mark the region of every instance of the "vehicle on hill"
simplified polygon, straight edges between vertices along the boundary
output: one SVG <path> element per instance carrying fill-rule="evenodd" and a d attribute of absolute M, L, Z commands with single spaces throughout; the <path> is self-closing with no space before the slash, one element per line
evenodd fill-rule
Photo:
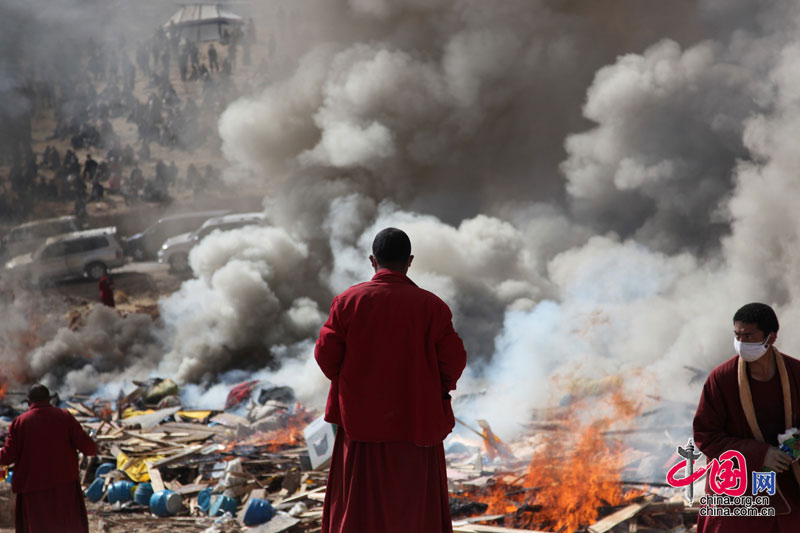
<path fill-rule="evenodd" d="M 38 249 L 33 252 L 16 257 L 6 263 L 6 273 L 13 278 L 27 281 L 38 284 L 44 281 L 68 278 L 85 277 L 97 281 L 112 268 L 123 266 L 125 262 L 123 250 L 116 235 L 116 227 L 107 227 L 74 232 L 47 239 Z"/>
<path fill-rule="evenodd" d="M 267 220 L 265 214 L 260 212 L 251 212 L 225 215 L 225 216 L 212 218 L 203 223 L 197 230 L 175 236 L 165 241 L 158 253 L 158 262 L 169 264 L 171 272 L 184 273 L 190 271 L 188 257 L 190 250 L 206 236 L 215 231 L 227 231 L 251 225 L 264 225 Z"/>
<path fill-rule="evenodd" d="M 136 261 L 152 260 L 157 258 L 158 251 L 166 240 L 176 235 L 195 230 L 208 219 L 228 214 L 230 210 L 211 210 L 182 213 L 170 215 L 161 218 L 142 232 L 133 235 L 124 240 L 125 252 Z"/>

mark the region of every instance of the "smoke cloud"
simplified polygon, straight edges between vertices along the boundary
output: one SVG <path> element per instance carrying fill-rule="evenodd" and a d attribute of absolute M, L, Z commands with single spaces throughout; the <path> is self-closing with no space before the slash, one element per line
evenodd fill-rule
<path fill-rule="evenodd" d="M 731 356 L 729 320 L 737 307 L 752 300 L 774 304 L 784 324 L 800 317 L 797 296 L 800 185 L 792 178 L 798 162 L 792 136 L 799 123 L 798 9 L 790 3 L 676 2 L 677 16 L 664 18 L 656 5 L 622 2 L 605 10 L 555 7 L 548 2 L 407 1 L 355 0 L 317 6 L 334 24 L 287 75 L 228 106 L 218 126 L 233 176 L 268 181 L 276 192 L 264 201 L 269 224 L 209 236 L 192 251 L 190 261 L 196 276 L 159 304 L 163 325 L 151 330 L 130 316 L 123 319 L 95 309 L 79 332 L 61 331 L 31 358 L 31 372 L 78 391 L 87 383 L 162 374 L 178 377 L 193 400 L 218 405 L 223 383 L 253 375 L 292 387 L 311 406 L 322 406 L 327 383 L 312 363 L 313 342 L 334 294 L 372 275 L 367 258 L 374 233 L 390 224 L 410 233 L 415 259 L 409 277 L 442 297 L 453 309 L 456 328 L 464 339 L 471 359 L 459 392 L 476 393 L 462 411 L 489 420 L 500 437 L 512 438 L 531 411 L 564 393 L 551 385 L 555 376 L 598 377 L 620 374 L 629 393 L 685 404 L 696 403 L 701 387 L 690 367 L 705 372 Z M 777 343 L 784 352 L 797 353 L 799 334 L 785 327 Z"/>

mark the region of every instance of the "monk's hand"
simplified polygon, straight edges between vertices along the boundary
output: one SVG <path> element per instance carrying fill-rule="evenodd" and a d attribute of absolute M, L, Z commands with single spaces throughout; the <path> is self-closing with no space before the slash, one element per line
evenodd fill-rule
<path fill-rule="evenodd" d="M 789 455 L 780 450 L 776 447 L 770 447 L 765 455 L 764 466 L 773 470 L 779 473 L 786 471 L 790 466 L 793 460 Z"/>

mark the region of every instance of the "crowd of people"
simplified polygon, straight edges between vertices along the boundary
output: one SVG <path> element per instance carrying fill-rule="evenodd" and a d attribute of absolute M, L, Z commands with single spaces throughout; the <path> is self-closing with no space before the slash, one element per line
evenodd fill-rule
<path fill-rule="evenodd" d="M 29 103 L 0 133 L 0 220 L 21 221 L 30 217 L 38 199 L 72 202 L 74 214 L 85 215 L 87 203 L 103 198 L 105 194 L 120 194 L 127 205 L 136 201 L 165 202 L 170 201 L 169 186 L 188 187 L 196 194 L 218 181 L 220 172 L 211 164 L 200 171 L 194 164 L 188 167 L 185 180 L 179 179 L 177 165 L 151 157 L 152 146 L 159 146 L 165 150 L 192 153 L 202 148 L 216 154 L 220 142 L 215 132 L 218 116 L 232 100 L 252 91 L 250 80 L 235 82 L 232 76 L 241 47 L 244 64 L 249 64 L 255 32 L 251 19 L 244 28 L 224 32 L 217 43 L 197 43 L 183 39 L 174 27 L 159 28 L 151 38 L 130 48 L 122 36 L 115 43 L 97 43 L 90 38 L 69 57 L 74 69 L 55 64 L 40 68 L 21 92 Z M 33 121 L 51 113 L 55 124 L 47 145 L 41 152 L 34 149 Z M 121 135 L 119 123 L 123 119 L 135 126 L 136 139 Z M 86 154 L 84 163 L 80 162 L 82 152 Z M 2 167 L 9 168 L 5 176 Z"/>

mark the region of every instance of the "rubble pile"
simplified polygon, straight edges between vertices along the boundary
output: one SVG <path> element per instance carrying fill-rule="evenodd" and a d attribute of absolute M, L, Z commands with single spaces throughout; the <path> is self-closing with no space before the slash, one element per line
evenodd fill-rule
<path fill-rule="evenodd" d="M 52 399 L 71 412 L 94 437 L 101 451 L 98 456 L 81 460 L 81 481 L 84 488 L 92 531 L 194 531 L 207 533 L 249 531 L 264 533 L 320 532 L 329 457 L 333 447 L 334 428 L 296 402 L 293 390 L 253 380 L 231 388 L 224 410 L 199 410 L 182 407 L 178 387 L 172 380 L 154 378 L 114 401 L 86 398 Z M 653 458 L 632 448 L 616 449 L 608 425 L 595 419 L 586 427 L 577 424 L 576 404 L 535 414 L 526 438 L 505 444 L 484 420 L 475 421 L 478 429 L 460 419 L 446 450 L 454 532 L 461 533 L 497 533 L 517 531 L 646 532 L 690 532 L 696 519 L 697 507 L 686 507 L 680 493 L 662 483 L 621 481 L 619 473 L 634 474 Z M 0 503 L 9 501 L 9 484 L 0 484 Z M 13 416 L 4 416 L 0 427 L 7 427 Z M 21 399 L 11 392 L 6 403 Z"/>

